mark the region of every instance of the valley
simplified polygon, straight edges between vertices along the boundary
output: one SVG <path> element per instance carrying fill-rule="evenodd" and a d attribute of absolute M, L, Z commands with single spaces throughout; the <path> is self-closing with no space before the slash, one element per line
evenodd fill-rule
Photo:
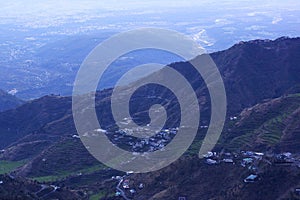
<path fill-rule="evenodd" d="M 201 110 L 201 117 L 198 133 L 193 143 L 181 158 L 169 166 L 158 171 L 142 174 L 125 173 L 110 168 L 97 161 L 83 145 L 74 125 L 72 113 L 72 98 L 67 96 L 51 95 L 21 103 L 10 95 L 8 100 L 13 106 L 0 113 L 0 199 L 107 199 L 175 199 L 300 199 L 297 191 L 300 187 L 299 148 L 300 116 L 300 73 L 299 66 L 300 38 L 280 38 L 275 40 L 256 40 L 238 43 L 229 49 L 211 54 L 222 75 L 227 92 L 228 110 L 225 124 L 221 137 L 214 149 L 199 160 L 198 152 L 210 121 L 210 99 L 207 89 L 202 80 L 199 80 L 190 65 L 184 62 L 173 63 L 169 65 L 184 75 L 189 81 L 196 92 Z M 152 85 L 136 94 L 132 101 L 134 108 L 131 113 L 136 121 L 146 125 L 149 121 L 148 110 L 151 105 L 160 103 L 166 107 L 170 117 L 163 130 L 149 139 L 137 139 L 130 135 L 132 131 L 147 132 L 147 128 L 138 130 L 119 130 L 113 119 L 110 107 L 111 88 L 96 92 L 96 109 L 99 121 L 106 130 L 91 130 L 105 135 L 118 147 L 133 152 L 161 151 L 177 135 L 179 117 L 178 106 L 175 97 L 163 88 Z M 131 123 L 127 118 L 122 123 Z M 1 96 L 0 100 L 5 99 L 7 95 Z M 153 90 L 157 95 L 153 96 Z"/>

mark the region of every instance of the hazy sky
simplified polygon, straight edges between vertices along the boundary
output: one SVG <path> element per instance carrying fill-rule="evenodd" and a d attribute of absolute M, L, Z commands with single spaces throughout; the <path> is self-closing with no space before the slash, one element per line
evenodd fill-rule
<path fill-rule="evenodd" d="M 299 8 L 300 2 L 299 0 L 226 0 L 83 0 L 42 0 L 14 0 L 6 1 L 0 0 L 0 18 L 20 17 L 27 15 L 37 15 L 41 16 L 48 15 L 60 16 L 73 15 L 93 10 L 104 11 L 140 10 L 153 10 L 159 11 L 160 9 L 177 8 L 199 7 L 199 9 L 208 9 L 212 10 L 227 9 L 241 9 L 246 7 L 256 9 L 276 9 L 280 10 L 285 9 L 295 9 Z"/>
<path fill-rule="evenodd" d="M 230 35 L 240 33 L 242 36 L 236 40 L 246 40 L 259 37 L 266 38 L 273 38 L 279 35 L 294 35 L 299 33 L 300 15 L 300 0 L 12 0 L 8 1 L 0 0 L 0 24 L 7 25 L 18 25 L 10 30 L 18 29 L 24 32 L 31 28 L 36 29 L 41 28 L 43 29 L 48 28 L 45 34 L 59 34 L 72 35 L 97 30 L 105 30 L 124 31 L 124 30 L 142 27 L 156 27 L 169 28 L 184 32 L 191 35 L 196 40 L 202 40 L 209 45 L 215 42 L 209 39 L 210 35 L 220 38 L 225 36 L 216 34 L 212 28 L 218 28 L 218 31 Z M 2 30 L 7 30 L 6 26 L 2 26 Z M 212 30 L 209 34 L 207 36 L 207 30 Z"/>

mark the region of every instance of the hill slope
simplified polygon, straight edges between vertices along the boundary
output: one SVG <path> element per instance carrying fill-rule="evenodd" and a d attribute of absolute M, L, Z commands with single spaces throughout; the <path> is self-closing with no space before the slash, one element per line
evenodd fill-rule
<path fill-rule="evenodd" d="M 300 95 L 299 94 L 293 94 L 270 100 L 256 105 L 250 108 L 244 109 L 239 116 L 237 121 L 233 122 L 227 126 L 227 131 L 223 134 L 225 146 L 231 149 L 239 149 L 262 150 L 266 151 L 271 149 L 278 152 L 290 151 L 291 152 L 299 152 L 300 139 L 299 135 L 300 127 Z"/>
<path fill-rule="evenodd" d="M 220 151 L 224 149 L 230 151 L 250 150 L 278 152 L 289 151 L 299 154 L 299 112 L 300 98 L 298 93 L 300 81 L 300 38 L 291 39 L 287 38 L 281 38 L 274 41 L 265 41 L 257 40 L 238 44 L 227 50 L 215 53 L 211 55 L 217 64 L 223 77 L 228 97 L 228 116 L 237 115 L 237 120 L 227 120 L 222 137 L 216 149 Z M 98 189 L 103 188 L 106 196 L 111 196 L 115 188 L 110 176 L 121 174 L 105 167 L 90 156 L 77 137 L 72 115 L 71 104 L 71 98 L 52 95 L 28 102 L 18 108 L 0 113 L 0 148 L 5 149 L 0 153 L 0 158 L 6 161 L 9 166 L 8 171 L 13 171 L 17 174 L 41 181 L 71 184 L 75 188 L 83 188 L 91 192 L 103 192 Z M 147 187 L 137 194 L 137 199 L 178 199 L 179 195 L 186 195 L 193 199 L 237 199 L 273 199 L 283 195 L 298 184 L 299 174 L 297 170 L 270 167 L 264 163 L 260 166 L 262 181 L 252 185 L 240 183 L 250 172 L 240 167 L 234 168 L 230 165 L 209 166 L 194 156 L 201 141 L 200 136 L 193 145 L 197 148 L 191 148 L 187 154 L 192 156 L 183 156 L 179 161 L 160 171 L 148 174 L 132 176 L 131 178 L 137 182 L 146 182 Z M 163 103 L 169 106 L 171 116 L 170 125 L 176 125 L 177 118 L 180 114 L 176 105 L 171 103 L 175 98 L 164 88 L 154 86 L 150 91 L 142 90 L 132 100 L 133 110 L 132 114 L 139 117 L 142 122 L 148 122 L 147 111 L 152 104 Z M 201 106 L 206 114 L 201 117 L 201 122 L 209 123 L 209 96 L 203 83 L 188 63 L 176 63 L 169 65 L 184 75 L 190 82 L 197 93 Z M 106 125 L 114 124 L 110 109 L 110 98 L 111 90 L 105 90 L 97 93 L 96 101 L 98 118 L 102 118 Z M 279 186 L 282 180 L 291 180 L 285 187 Z M 152 98 L 154 92 L 160 93 L 160 98 Z M 200 130 L 200 135 L 206 131 Z M 277 191 L 272 193 L 267 191 Z"/>

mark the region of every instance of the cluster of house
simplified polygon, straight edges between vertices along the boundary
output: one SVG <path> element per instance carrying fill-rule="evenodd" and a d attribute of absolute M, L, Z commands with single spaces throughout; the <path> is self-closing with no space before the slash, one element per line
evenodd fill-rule
<path fill-rule="evenodd" d="M 208 152 L 204 155 L 205 161 L 208 165 L 216 165 L 222 163 L 230 163 L 235 165 L 239 165 L 243 167 L 248 169 L 250 173 L 243 181 L 246 183 L 254 182 L 258 180 L 260 171 L 259 166 L 259 162 L 263 162 L 267 163 L 271 165 L 273 164 L 278 165 L 291 165 L 296 166 L 300 168 L 300 157 L 289 152 L 281 153 L 280 154 L 256 152 L 250 151 L 242 151 L 238 153 Z"/>
<path fill-rule="evenodd" d="M 119 197 L 123 197 L 123 199 L 128 200 L 132 199 L 137 192 L 143 189 L 144 189 L 145 185 L 146 184 L 142 183 L 141 182 L 136 185 L 132 184 L 132 181 L 130 184 L 130 175 L 134 173 L 130 171 L 125 174 L 127 175 L 121 176 L 114 176 L 113 175 L 112 180 L 117 180 L 118 182 L 117 186 L 116 187 L 116 191 L 115 196 Z M 184 196 L 180 196 L 179 195 L 178 200 L 185 200 L 188 199 Z"/>
<path fill-rule="evenodd" d="M 137 190 L 137 189 L 142 190 L 144 187 L 144 183 L 139 183 L 137 187 L 131 185 L 130 182 L 129 176 L 131 173 L 132 172 L 127 172 L 126 175 L 122 176 L 113 176 L 112 178 L 113 180 L 117 180 L 118 182 L 116 189 L 115 197 L 116 196 L 121 196 L 125 199 L 129 199 L 127 196 L 133 197 L 136 194 Z"/>
<path fill-rule="evenodd" d="M 298 166 L 296 167 L 300 168 L 300 159 L 299 155 L 295 155 L 289 152 L 285 152 L 287 153 L 283 153 L 275 155 L 274 162 L 275 164 L 280 165 L 289 165 Z"/>
<path fill-rule="evenodd" d="M 134 152 L 153 152 L 159 150 L 163 150 L 166 145 L 172 140 L 177 133 L 179 128 L 167 128 L 159 131 L 154 135 L 150 132 L 153 131 L 146 127 L 140 127 L 133 129 L 129 129 L 127 128 L 115 131 L 109 131 L 101 129 L 97 129 L 92 133 L 86 133 L 83 137 L 87 136 L 91 136 L 94 134 L 106 134 L 109 139 L 116 145 L 120 144 L 128 150 Z M 134 135 L 142 135 L 140 136 L 146 135 L 146 138 L 137 138 L 132 136 L 134 131 Z M 80 135 L 72 135 L 71 137 L 76 139 L 80 139 Z M 152 134 L 153 136 L 147 137 Z"/>
<path fill-rule="evenodd" d="M 178 129 L 179 128 L 170 128 L 164 129 L 160 131 L 153 136 L 152 137 L 138 138 L 132 136 L 132 133 L 135 132 L 135 134 L 146 135 L 144 134 L 149 135 L 152 133 L 147 133 L 147 131 L 151 131 L 146 128 L 128 129 L 120 130 L 113 132 L 107 132 L 106 135 L 111 139 L 114 144 L 122 144 L 122 146 L 127 146 L 129 150 L 133 151 L 134 152 L 152 152 L 158 150 L 164 149 L 164 148 L 173 138 L 177 133 Z"/>

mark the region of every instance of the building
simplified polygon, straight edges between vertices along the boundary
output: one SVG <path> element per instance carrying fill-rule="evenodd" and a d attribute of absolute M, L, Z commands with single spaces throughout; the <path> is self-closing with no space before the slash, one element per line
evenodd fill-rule
<path fill-rule="evenodd" d="M 204 155 L 203 154 L 204 158 L 209 158 L 214 156 L 214 153 L 212 152 L 206 152 L 208 153 Z"/>
<path fill-rule="evenodd" d="M 206 163 L 210 165 L 218 164 L 217 163 L 217 161 L 212 159 L 206 159 Z"/>
<path fill-rule="evenodd" d="M 244 180 L 245 183 L 252 183 L 256 181 L 258 177 L 258 175 L 250 174 L 252 175 L 250 175 L 246 178 Z"/>
<path fill-rule="evenodd" d="M 224 161 L 222 162 L 229 163 L 234 163 L 233 159 L 227 158 L 226 158 L 222 160 Z"/>
<path fill-rule="evenodd" d="M 244 158 L 241 163 L 242 166 L 245 167 L 246 167 L 246 165 L 253 163 L 253 158 Z"/>
<path fill-rule="evenodd" d="M 130 193 L 133 194 L 137 193 L 136 192 L 135 189 L 130 189 Z"/>
<path fill-rule="evenodd" d="M 144 188 L 144 184 L 142 183 L 140 183 L 138 187 L 139 189 L 143 189 Z"/>
<path fill-rule="evenodd" d="M 121 194 L 118 190 L 115 194 L 115 196 L 121 196 Z"/>
<path fill-rule="evenodd" d="M 129 180 L 125 180 L 123 183 L 123 188 L 125 189 L 129 189 L 130 188 L 129 185 Z"/>

